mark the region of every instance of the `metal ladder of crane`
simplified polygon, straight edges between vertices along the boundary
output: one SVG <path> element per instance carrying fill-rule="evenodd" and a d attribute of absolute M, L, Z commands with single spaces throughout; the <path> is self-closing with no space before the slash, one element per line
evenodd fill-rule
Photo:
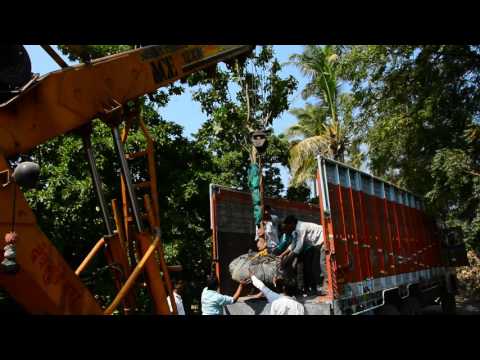
<path fill-rule="evenodd" d="M 119 211 L 117 199 L 113 199 L 111 203 L 116 230 L 112 229 L 90 143 L 90 133 L 84 134 L 84 142 L 94 182 L 106 225 L 107 235 L 99 240 L 75 272 L 77 276 L 83 271 L 100 249 L 104 247 L 109 265 L 119 265 L 121 275 L 115 278 L 118 292 L 111 304 L 104 310 L 104 314 L 111 315 L 123 301 L 124 307 L 124 313 L 128 314 L 135 305 L 135 297 L 132 291 L 137 279 L 144 272 L 146 276 L 146 285 L 151 293 L 156 314 L 177 314 L 169 271 L 178 271 L 178 266 L 168 267 L 165 262 L 163 246 L 161 240 L 160 222 L 154 147 L 154 141 L 143 119 L 141 104 L 137 101 L 133 110 L 124 116 L 122 106 L 113 99 L 113 105 L 110 110 L 105 111 L 105 118 L 111 128 L 115 147 L 120 160 L 122 211 Z M 133 183 L 131 174 L 127 161 L 147 156 L 149 180 Z M 129 153 L 125 152 L 128 135 L 136 124 L 146 140 L 147 146 L 145 150 Z M 141 214 L 136 191 L 145 188 L 147 192 L 143 197 L 145 213 Z M 119 125 L 122 121 L 125 125 L 120 136 Z M 144 224 L 147 220 L 151 231 L 146 230 Z M 171 310 L 166 300 L 170 298 Z"/>
<path fill-rule="evenodd" d="M 127 119 L 125 127 L 122 132 L 122 143 L 125 145 L 132 126 L 136 123 L 141 131 L 147 144 L 146 149 L 131 153 L 127 153 L 125 157 L 127 160 L 131 160 L 147 157 L 149 179 L 142 182 L 132 183 L 134 190 L 144 189 L 148 191 L 143 197 L 144 206 L 146 213 L 140 214 L 141 219 L 147 219 L 152 233 L 161 238 L 160 223 L 160 212 L 156 170 L 156 165 L 154 147 L 154 141 L 143 119 L 143 113 L 141 105 L 138 101 L 135 109 Z M 162 283 L 166 285 L 167 295 L 172 299 L 171 304 L 174 313 L 177 312 L 176 306 L 173 295 L 173 290 L 169 272 L 170 270 L 165 261 L 163 245 L 160 239 L 156 253 L 156 259 L 161 271 L 163 274 L 163 279 Z M 128 213 L 127 200 L 127 185 L 124 177 L 122 177 L 121 187 L 122 191 L 122 199 L 125 227 L 129 229 L 133 220 L 131 215 Z M 152 278 L 151 281 L 158 281 Z M 127 233 L 127 242 L 128 240 L 128 231 Z"/>

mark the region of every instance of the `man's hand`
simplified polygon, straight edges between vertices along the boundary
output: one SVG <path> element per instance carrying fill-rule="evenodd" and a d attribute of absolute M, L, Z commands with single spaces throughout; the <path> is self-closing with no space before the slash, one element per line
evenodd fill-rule
<path fill-rule="evenodd" d="M 241 280 L 240 279 L 239 284 L 235 293 L 233 296 L 233 299 L 235 303 L 238 299 L 239 299 L 240 295 L 243 290 L 243 286 L 246 284 L 245 281 L 246 280 Z"/>
<path fill-rule="evenodd" d="M 264 285 L 262 281 L 257 278 L 255 277 L 257 276 L 252 275 L 251 279 L 253 286 L 254 286 L 258 289 L 259 289 Z"/>
<path fill-rule="evenodd" d="M 257 235 L 259 237 L 264 237 L 265 235 L 265 230 L 261 228 L 259 230 L 258 228 Z"/>
<path fill-rule="evenodd" d="M 258 299 L 264 297 L 264 294 L 262 292 L 258 292 L 258 293 L 252 296 L 252 299 Z"/>
<path fill-rule="evenodd" d="M 6 234 L 4 240 L 6 244 L 15 244 L 17 242 L 18 238 L 18 234 L 15 232 L 10 232 Z"/>

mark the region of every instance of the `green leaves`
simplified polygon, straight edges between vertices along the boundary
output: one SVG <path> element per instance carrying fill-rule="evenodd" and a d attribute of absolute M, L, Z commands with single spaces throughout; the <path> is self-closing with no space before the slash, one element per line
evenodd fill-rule
<path fill-rule="evenodd" d="M 480 210 L 479 206 L 480 190 L 480 176 L 476 175 L 472 170 L 474 166 L 472 159 L 464 150 L 458 149 L 449 149 L 445 148 L 438 151 L 433 159 L 431 169 L 433 175 L 434 181 L 432 188 L 426 196 L 431 202 L 441 209 L 447 209 L 445 216 L 445 220 L 449 226 L 458 226 L 462 227 L 465 239 L 472 246 L 478 246 L 478 234 L 480 230 Z"/>
<path fill-rule="evenodd" d="M 390 45 L 386 46 L 306 46 L 302 54 L 293 55 L 291 59 L 310 80 L 303 92 L 304 98 L 315 96 L 328 111 L 322 114 L 321 108 L 310 105 L 291 111 L 298 119 L 298 123 L 286 132 L 291 139 L 290 164 L 294 175 L 293 183 L 298 184 L 314 175 L 314 165 L 310 158 L 319 153 L 334 155 L 345 152 L 347 161 L 358 168 L 364 161 L 361 145 L 368 151 L 370 171 L 417 193 L 426 195 L 431 213 L 438 216 L 452 226 L 460 225 L 470 246 L 480 248 L 479 208 L 480 198 L 478 189 L 480 162 L 480 133 L 478 124 L 480 111 L 480 58 L 478 46 L 455 45 Z M 344 95 L 338 92 L 338 78 L 349 82 L 352 93 Z"/>
<path fill-rule="evenodd" d="M 280 65 L 274 57 L 273 48 L 269 46 L 262 46 L 257 50 L 257 54 L 242 67 L 235 67 L 218 68 L 217 77 L 214 81 L 209 81 L 200 73 L 189 78 L 189 85 L 200 85 L 193 93 L 193 98 L 200 103 L 203 111 L 208 116 L 207 120 L 195 135 L 196 142 L 213 155 L 213 181 L 225 185 L 247 190 L 247 167 L 250 162 L 249 153 L 251 147 L 249 128 L 256 129 L 262 127 L 262 120 L 266 114 L 271 113 L 266 125 L 271 125 L 273 121 L 289 107 L 289 98 L 296 87 L 296 81 L 293 77 L 283 78 L 279 77 Z M 268 195 L 279 196 L 282 189 L 279 170 L 273 165 L 280 163 L 286 163 L 285 156 L 287 149 L 287 143 L 274 135 L 270 135 L 268 140 L 270 145 L 267 150 L 264 167 L 268 177 L 265 191 Z M 245 86 L 249 88 L 248 103 L 245 94 Z"/>
<path fill-rule="evenodd" d="M 115 54 L 121 52 L 130 50 L 135 47 L 132 45 L 58 45 L 58 48 L 66 55 L 67 55 L 70 61 L 79 61 L 84 62 L 92 60 L 98 58 Z"/>
<path fill-rule="evenodd" d="M 297 117 L 298 123 L 286 130 L 286 135 L 291 139 L 290 156 L 290 167 L 292 174 L 292 186 L 299 186 L 316 177 L 316 156 L 321 154 L 341 161 L 345 161 L 345 155 L 351 153 L 355 155 L 355 163 L 362 161 L 357 143 L 349 150 L 354 140 L 355 126 L 353 119 L 353 98 L 348 94 L 340 94 L 339 57 L 334 46 L 305 46 L 303 54 L 294 54 L 290 58 L 311 81 L 304 88 L 302 94 L 305 99 L 313 95 L 320 102 L 315 105 L 307 104 L 304 109 L 294 109 L 290 112 Z"/>
<path fill-rule="evenodd" d="M 377 175 L 386 177 L 417 193 L 427 195 L 431 212 L 451 224 L 463 224 L 465 238 L 469 241 L 471 246 L 477 246 L 480 233 L 477 222 L 480 197 L 476 193 L 476 177 L 470 173 L 478 168 L 478 146 L 468 140 L 466 134 L 478 116 L 480 108 L 478 83 L 480 79 L 480 59 L 477 47 L 461 45 L 431 45 L 419 46 L 404 45 L 400 46 L 342 46 L 340 72 L 343 77 L 351 82 L 355 105 L 358 110 L 358 117 L 354 120 L 359 124 L 367 144 L 371 170 Z"/>

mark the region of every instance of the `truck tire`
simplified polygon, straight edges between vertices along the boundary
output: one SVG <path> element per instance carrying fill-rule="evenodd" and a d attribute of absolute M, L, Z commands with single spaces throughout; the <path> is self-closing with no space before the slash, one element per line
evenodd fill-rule
<path fill-rule="evenodd" d="M 446 314 L 450 314 L 452 315 L 456 314 L 456 305 L 455 294 L 445 293 L 441 295 L 441 300 L 442 312 Z"/>
<path fill-rule="evenodd" d="M 400 313 L 397 307 L 391 304 L 386 304 L 381 307 L 377 309 L 376 308 L 375 314 L 378 315 L 400 315 Z"/>
<path fill-rule="evenodd" d="M 403 301 L 402 302 L 399 309 L 401 315 L 420 315 L 421 313 L 421 307 L 420 303 L 416 297 L 409 297 Z"/>

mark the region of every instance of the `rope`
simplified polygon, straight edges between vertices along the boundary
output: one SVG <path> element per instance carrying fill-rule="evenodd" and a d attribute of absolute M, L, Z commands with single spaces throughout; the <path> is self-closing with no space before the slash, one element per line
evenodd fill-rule
<path fill-rule="evenodd" d="M 11 232 L 14 232 L 15 228 L 16 212 L 16 186 L 15 184 L 11 184 L 13 185 L 13 204 L 12 219 L 12 223 Z"/>
<path fill-rule="evenodd" d="M 16 197 L 16 185 L 12 183 L 13 187 L 13 202 L 12 223 L 11 232 L 7 233 L 4 239 L 5 245 L 3 248 L 4 252 L 3 256 L 4 258 L 1 264 L 4 271 L 8 273 L 14 273 L 18 270 L 18 266 L 16 262 L 16 242 L 19 236 L 15 233 L 15 229 Z"/>

